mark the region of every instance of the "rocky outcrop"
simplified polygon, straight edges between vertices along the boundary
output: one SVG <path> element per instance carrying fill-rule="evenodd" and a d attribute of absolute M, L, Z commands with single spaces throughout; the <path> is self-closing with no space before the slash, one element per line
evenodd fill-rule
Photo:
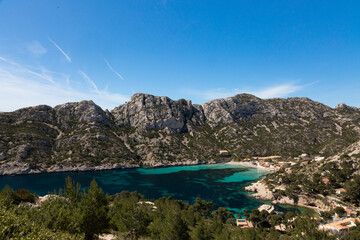
<path fill-rule="evenodd" d="M 327 113 L 331 113 L 332 109 L 322 104 L 313 101 L 307 98 L 270 99 L 261 99 L 248 94 L 241 94 L 233 97 L 211 101 L 203 104 L 202 106 L 204 110 L 205 117 L 210 125 L 217 125 L 225 123 L 231 123 L 250 118 L 262 118 L 265 116 L 268 118 L 274 118 L 278 117 L 291 119 L 295 117 L 304 117 L 312 119 L 316 119 L 323 118 Z"/>
<path fill-rule="evenodd" d="M 109 127 L 111 121 L 106 113 L 98 106 L 92 101 L 82 101 L 80 102 L 68 103 L 61 105 L 59 105 L 54 108 L 56 120 L 57 124 L 66 125 L 66 123 L 77 122 L 96 122 Z"/>
<path fill-rule="evenodd" d="M 335 110 L 342 111 L 360 111 L 360 109 L 352 106 L 349 106 L 343 103 L 338 104 L 335 108 Z"/>
<path fill-rule="evenodd" d="M 266 200 L 274 200 L 273 192 L 269 189 L 265 182 L 266 181 L 261 180 L 260 181 L 253 183 L 245 188 L 245 190 L 251 192 L 256 192 L 250 196 L 261 199 Z"/>
<path fill-rule="evenodd" d="M 298 206 L 311 208 L 318 212 L 323 211 L 330 211 L 331 209 L 332 208 L 328 205 L 324 204 L 323 200 L 308 197 L 308 196 L 303 195 L 299 195 L 296 200 L 296 202 L 294 199 L 284 196 L 279 199 L 273 200 L 272 203 L 275 204 L 283 204 L 294 205 Z"/>
<path fill-rule="evenodd" d="M 260 180 L 260 181 L 253 183 L 245 188 L 245 190 L 251 192 L 256 192 L 253 194 L 251 194 L 251 197 L 258 198 L 258 199 L 267 200 L 272 202 L 272 204 L 282 204 L 293 205 L 310 208 L 318 212 L 321 211 L 328 211 L 330 210 L 330 206 L 325 204 L 321 199 L 308 197 L 309 196 L 301 195 L 297 196 L 296 200 L 287 196 L 281 196 L 280 198 L 276 198 L 272 191 L 270 190 L 265 181 L 266 180 Z"/>
<path fill-rule="evenodd" d="M 60 165 L 64 169 L 85 170 L 103 166 L 145 165 L 156 166 L 203 163 L 221 161 L 224 157 L 219 155 L 219 151 L 225 149 L 231 152 L 231 158 L 236 160 L 251 156 L 282 155 L 283 157 L 296 156 L 304 152 L 329 156 L 339 152 L 360 139 L 360 111 L 341 105 L 334 109 L 306 98 L 287 98 L 261 99 L 248 94 L 240 94 L 229 98 L 214 100 L 200 105 L 192 104 L 190 100 L 173 100 L 167 97 L 160 97 L 147 94 L 138 93 L 133 95 L 130 101 L 110 111 L 104 111 L 92 101 L 73 102 L 52 107 L 44 105 L 20 109 L 10 113 L 0 113 L 0 169 L 3 169 L 2 173 L 12 174 L 10 168 L 19 169 L 14 172 L 24 173 L 32 171 L 50 171 L 53 166 L 56 170 Z"/>
<path fill-rule="evenodd" d="M 129 102 L 123 105 L 118 107 L 111 111 L 115 119 L 116 124 L 121 127 L 126 126 L 134 127 L 139 129 L 154 130 L 168 128 L 176 132 L 188 132 L 188 125 L 204 125 L 204 116 L 201 107 L 197 105 L 192 105 L 191 101 L 182 99 L 174 101 L 167 97 L 159 97 L 147 94 L 134 94 Z"/>
<path fill-rule="evenodd" d="M 33 174 L 43 173 L 62 172 L 67 172 L 90 171 L 96 171 L 116 169 L 135 168 L 140 166 L 136 164 L 127 164 L 129 163 L 121 164 L 110 164 L 110 163 L 97 166 L 89 166 L 82 164 L 78 164 L 74 166 L 67 166 L 57 165 L 51 166 L 37 167 L 21 162 L 11 162 L 0 165 L 0 175 L 10 175 Z"/>
<path fill-rule="evenodd" d="M 0 175 L 8 175 L 27 174 L 31 174 L 43 172 L 43 171 L 32 166 L 28 163 L 17 161 L 8 161 L 10 162 L 2 163 L 0 166 Z"/>

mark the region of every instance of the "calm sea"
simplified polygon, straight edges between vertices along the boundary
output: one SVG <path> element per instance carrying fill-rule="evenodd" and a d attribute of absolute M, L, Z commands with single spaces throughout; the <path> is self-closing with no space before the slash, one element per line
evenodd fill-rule
<path fill-rule="evenodd" d="M 266 171 L 259 169 L 227 164 L 213 164 L 211 165 L 181 166 L 158 168 L 145 168 L 123 169 L 103 171 L 74 172 L 11 176 L 0 176 L 0 188 L 2 189 L 6 184 L 10 185 L 13 189 L 18 189 L 25 188 L 40 195 L 44 195 L 64 187 L 66 177 L 69 176 L 83 187 L 88 187 L 91 181 L 95 178 L 101 188 L 108 194 L 114 194 L 124 190 L 133 191 L 137 191 L 143 194 L 149 199 L 156 199 L 162 196 L 173 196 L 174 198 L 193 203 L 196 197 L 213 202 L 215 207 L 225 207 L 237 213 L 241 213 L 245 209 L 252 210 L 267 202 L 249 197 L 249 193 L 244 191 L 244 187 L 264 176 Z M 293 211 L 302 212 L 301 208 L 285 206 L 276 206 L 276 210 L 281 211 Z"/>

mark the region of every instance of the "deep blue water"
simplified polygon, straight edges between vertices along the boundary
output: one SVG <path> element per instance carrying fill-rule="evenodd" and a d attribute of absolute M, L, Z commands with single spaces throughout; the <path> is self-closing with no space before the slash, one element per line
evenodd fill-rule
<path fill-rule="evenodd" d="M 2 189 L 6 184 L 10 185 L 13 189 L 25 188 L 40 195 L 44 195 L 64 187 L 66 177 L 69 176 L 83 187 L 88 187 L 91 181 L 95 178 L 101 188 L 108 194 L 114 194 L 124 190 L 133 191 L 137 191 L 143 194 L 149 199 L 156 199 L 162 196 L 166 196 L 170 195 L 178 199 L 193 203 L 196 197 L 213 202 L 215 207 L 222 206 L 239 213 L 246 209 L 253 210 L 265 202 L 249 197 L 249 193 L 244 191 L 244 187 L 257 180 L 267 173 L 263 170 L 236 165 L 222 164 L 210 165 L 183 166 L 160 168 L 146 168 L 124 169 L 101 171 L 53 173 L 31 175 L 9 176 L 0 176 L 0 188 Z M 297 208 L 283 208 L 277 205 L 277 210 L 284 211 L 291 211 L 300 210 Z"/>

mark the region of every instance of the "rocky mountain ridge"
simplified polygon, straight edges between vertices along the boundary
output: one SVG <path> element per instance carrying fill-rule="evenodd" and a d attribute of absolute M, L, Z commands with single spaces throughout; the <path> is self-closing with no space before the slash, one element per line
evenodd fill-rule
<path fill-rule="evenodd" d="M 139 93 L 133 95 L 130 101 L 110 111 L 102 109 L 91 101 L 68 103 L 52 107 L 44 105 L 20 109 L 14 112 L 0 113 L 0 174 L 34 173 L 48 171 L 91 170 L 121 167 L 131 167 L 144 165 L 155 166 L 207 163 L 222 160 L 218 150 L 225 149 L 229 151 L 233 160 L 251 156 L 282 155 L 284 158 L 297 155 L 304 152 L 329 156 L 337 153 L 360 139 L 360 109 L 341 104 L 334 109 L 306 98 L 287 98 L 261 99 L 249 94 L 242 94 L 227 98 L 214 100 L 200 105 L 194 104 L 189 100 L 182 99 L 175 101 L 167 97 L 161 97 Z"/>

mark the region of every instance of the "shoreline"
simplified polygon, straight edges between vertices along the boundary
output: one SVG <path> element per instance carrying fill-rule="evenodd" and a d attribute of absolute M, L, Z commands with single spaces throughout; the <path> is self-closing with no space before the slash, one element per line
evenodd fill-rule
<path fill-rule="evenodd" d="M 40 167 L 32 168 L 30 164 L 19 163 L 20 166 L 17 165 L 13 168 L 9 170 L 10 166 L 4 169 L 4 166 L 0 166 L 0 177 L 5 176 L 17 176 L 21 175 L 44 174 L 51 173 L 74 172 L 101 171 L 104 171 L 120 169 L 129 169 L 145 167 L 154 168 L 172 167 L 181 166 L 192 166 L 196 165 L 217 164 L 226 164 L 230 161 L 213 161 L 215 160 L 207 161 L 199 161 L 189 161 L 169 163 L 170 162 L 160 162 L 156 164 L 105 164 L 97 166 L 93 166 L 89 167 L 85 165 L 79 165 L 71 167 L 69 166 L 61 166 L 63 165 L 58 166 Z"/>
<path fill-rule="evenodd" d="M 273 170 L 268 169 L 264 167 L 252 164 L 251 162 L 241 161 L 240 162 L 234 161 L 229 161 L 231 162 L 227 162 L 224 164 L 234 165 L 238 165 L 248 167 L 260 169 L 268 172 L 273 172 Z"/>
<path fill-rule="evenodd" d="M 310 209 L 317 213 L 317 214 L 322 210 L 318 208 L 313 206 L 302 204 L 297 204 L 279 200 L 274 199 L 272 192 L 267 186 L 263 180 L 263 178 L 260 178 L 259 180 L 245 187 L 245 191 L 252 193 L 248 196 L 255 198 L 259 200 L 271 202 L 271 204 L 276 205 L 280 204 L 285 205 L 296 207 L 300 207 Z M 261 166 L 255 165 L 250 162 L 245 162 L 243 161 L 239 162 L 231 161 L 224 164 L 234 165 L 238 165 L 248 167 L 255 168 L 263 170 L 267 172 L 266 174 L 267 174 L 274 171 Z"/>
<path fill-rule="evenodd" d="M 57 166 L 41 167 L 33 167 L 29 164 L 15 162 L 7 164 L 0 166 L 0 177 L 5 176 L 29 175 L 36 174 L 57 173 L 66 172 L 76 172 L 99 171 L 104 171 L 120 169 L 128 169 L 145 167 L 156 168 L 182 166 L 204 165 L 207 164 L 220 164 L 239 165 L 241 166 L 255 168 L 263 170 L 267 172 L 272 172 L 272 170 L 259 166 L 252 164 L 251 162 L 241 161 L 240 162 L 228 160 L 218 161 L 210 160 L 212 161 L 199 161 L 192 161 L 176 162 L 173 163 L 169 162 L 161 162 L 154 164 L 105 164 L 97 166 L 92 166 L 90 167 L 85 165 L 69 166 L 65 166 L 61 165 Z"/>
<path fill-rule="evenodd" d="M 321 200 L 317 199 L 312 199 L 312 198 L 301 195 L 298 196 L 299 198 L 297 202 L 290 198 L 285 196 L 280 199 L 275 199 L 273 195 L 273 193 L 267 186 L 263 179 L 261 179 L 256 182 L 253 183 L 248 186 L 245 187 L 245 191 L 251 192 L 253 193 L 249 196 L 260 200 L 267 201 L 271 201 L 271 203 L 275 205 L 280 204 L 286 205 L 306 208 L 310 209 L 314 211 L 318 214 L 321 211 L 327 211 L 330 209 L 327 209 L 325 205 L 323 207 L 321 204 Z"/>
<path fill-rule="evenodd" d="M 64 166 L 53 166 L 46 168 L 32 168 L 28 165 L 26 169 L 20 169 L 16 172 L 1 174 L 0 173 L 0 177 L 4 176 L 18 176 L 22 175 L 45 174 L 71 172 L 103 171 L 115 170 L 120 169 L 129 169 L 145 167 L 154 168 L 174 167 L 179 166 L 188 166 L 212 164 L 221 164 L 236 165 L 253 168 L 259 169 L 265 171 L 267 175 L 267 173 L 273 172 L 273 171 L 257 165 L 255 165 L 250 162 L 240 161 L 242 162 L 234 161 L 230 161 L 226 160 L 224 161 L 208 161 L 204 162 L 200 161 L 190 161 L 170 163 L 158 163 L 154 165 L 152 164 L 106 164 L 92 167 L 88 167 L 85 165 L 80 165 L 72 167 Z M 275 200 L 271 191 L 267 187 L 262 178 L 259 178 L 257 182 L 253 182 L 253 183 L 245 187 L 245 191 L 254 192 L 249 196 L 260 200 L 267 201 L 271 201 L 273 205 L 282 204 L 292 206 L 303 207 L 311 209 L 317 212 L 320 210 L 315 207 L 302 204 L 297 204 L 291 203 L 287 201 Z"/>

